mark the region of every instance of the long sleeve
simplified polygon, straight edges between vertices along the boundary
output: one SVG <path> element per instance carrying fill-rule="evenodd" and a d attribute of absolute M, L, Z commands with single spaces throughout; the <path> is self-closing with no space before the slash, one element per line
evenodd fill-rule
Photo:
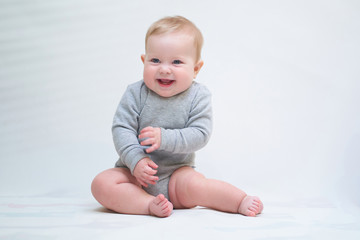
<path fill-rule="evenodd" d="M 139 126 L 138 125 L 138 120 L 141 109 L 140 98 L 141 94 L 139 90 L 141 88 L 128 87 L 122 98 L 114 116 L 112 129 L 113 139 L 116 150 L 120 156 L 121 162 L 125 165 L 133 172 L 136 165 L 142 158 L 147 157 L 146 153 L 144 152 L 139 143 L 137 138 Z"/>
<path fill-rule="evenodd" d="M 211 94 L 205 86 L 200 86 L 192 102 L 188 120 L 185 127 L 181 129 L 169 129 L 161 128 L 161 145 L 159 149 L 160 150 L 176 153 L 192 153 L 200 149 L 205 146 L 209 139 L 212 131 L 212 117 L 211 98 Z"/>

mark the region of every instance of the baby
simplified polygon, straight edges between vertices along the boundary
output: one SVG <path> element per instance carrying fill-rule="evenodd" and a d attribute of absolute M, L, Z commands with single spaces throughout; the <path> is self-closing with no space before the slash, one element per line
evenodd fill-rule
<path fill-rule="evenodd" d="M 148 30 L 145 41 L 145 54 L 140 57 L 144 65 L 143 80 L 129 85 L 121 100 L 114 117 L 112 130 L 115 147 L 120 157 L 114 168 L 106 170 L 95 177 L 91 187 L 93 195 L 98 202 L 107 208 L 120 213 L 151 215 L 162 217 L 168 217 L 174 209 L 192 208 L 196 206 L 201 206 L 232 213 L 238 213 L 248 216 L 255 216 L 262 211 L 263 205 L 258 197 L 250 196 L 234 186 L 225 182 L 206 178 L 194 169 L 194 152 L 205 146 L 209 139 L 212 129 L 211 95 L 208 89 L 203 85 L 194 81 L 203 65 L 201 58 L 201 50 L 203 42 L 202 34 L 194 24 L 185 18 L 179 16 L 163 18 L 154 23 Z"/>

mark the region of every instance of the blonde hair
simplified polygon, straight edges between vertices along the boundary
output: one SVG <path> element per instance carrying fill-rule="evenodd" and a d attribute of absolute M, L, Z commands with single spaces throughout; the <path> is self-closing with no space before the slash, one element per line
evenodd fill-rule
<path fill-rule="evenodd" d="M 176 16 L 172 17 L 165 17 L 153 23 L 149 28 L 146 35 L 145 42 L 145 48 L 147 48 L 147 42 L 149 37 L 153 35 L 158 35 L 162 34 L 182 31 L 184 30 L 189 32 L 194 38 L 194 45 L 196 49 L 196 62 L 200 60 L 201 58 L 201 51 L 203 43 L 203 37 L 199 29 L 189 20 L 181 16 Z"/>

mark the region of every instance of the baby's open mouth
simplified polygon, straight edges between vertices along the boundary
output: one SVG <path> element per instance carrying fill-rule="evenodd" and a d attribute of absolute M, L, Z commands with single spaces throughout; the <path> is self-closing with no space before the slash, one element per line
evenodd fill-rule
<path fill-rule="evenodd" d="M 158 83 L 162 86 L 167 86 L 165 87 L 170 86 L 175 82 L 175 80 L 165 79 L 157 79 Z"/>

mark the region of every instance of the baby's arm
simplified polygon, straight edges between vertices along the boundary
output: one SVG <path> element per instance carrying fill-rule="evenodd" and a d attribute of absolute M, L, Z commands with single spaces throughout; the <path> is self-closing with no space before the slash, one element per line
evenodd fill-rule
<path fill-rule="evenodd" d="M 211 99 L 211 95 L 209 91 L 206 87 L 202 86 L 197 93 L 192 103 L 191 109 L 189 113 L 189 117 L 187 122 L 184 128 L 180 129 L 161 129 L 161 147 L 158 149 L 175 153 L 189 153 L 194 152 L 200 149 L 206 145 L 210 137 L 212 129 L 212 116 Z"/>
<path fill-rule="evenodd" d="M 152 127 L 147 127 L 142 130 L 139 136 L 140 139 L 144 139 L 141 143 L 141 145 L 152 145 L 145 151 L 148 153 L 152 152 L 158 149 L 175 153 L 189 153 L 194 152 L 205 146 L 209 139 L 212 128 L 211 94 L 206 88 L 202 88 L 198 93 L 194 99 L 187 123 L 185 127 L 181 129 L 168 129 Z"/>
<path fill-rule="evenodd" d="M 114 117 L 112 129 L 113 139 L 115 147 L 120 157 L 122 163 L 130 169 L 133 175 L 135 167 L 140 160 L 148 157 L 139 144 L 138 139 L 137 133 L 138 125 L 138 120 L 140 109 L 140 96 L 140 89 L 133 85 L 128 87 L 121 100 Z"/>

